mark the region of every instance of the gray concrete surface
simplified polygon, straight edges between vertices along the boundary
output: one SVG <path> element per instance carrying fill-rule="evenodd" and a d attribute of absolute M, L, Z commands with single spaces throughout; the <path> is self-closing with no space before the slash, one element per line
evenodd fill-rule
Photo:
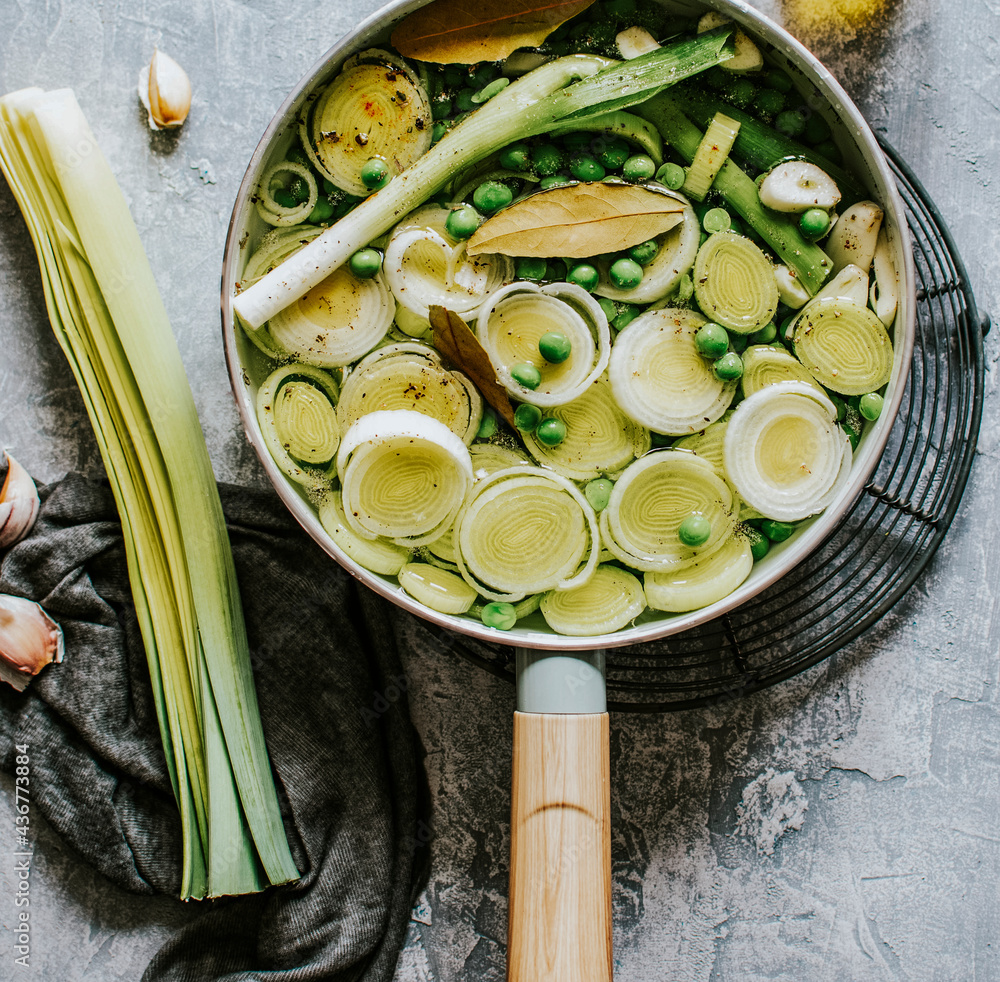
<path fill-rule="evenodd" d="M 1000 721 L 997 704 L 1000 570 L 997 333 L 987 339 L 987 406 L 975 469 L 952 532 L 933 564 L 904 601 L 863 639 L 800 677 L 724 708 L 612 720 L 616 977 L 623 982 L 847 982 L 995 982 L 1000 979 Z M 375 0 L 302 1 L 0 0 L 0 91 L 32 84 L 74 86 L 128 197 L 182 347 L 219 478 L 256 485 L 264 478 L 240 431 L 224 371 L 217 313 L 218 272 L 231 203 L 251 149 L 287 90 L 328 45 L 376 6 Z M 897 0 L 879 23 L 850 40 L 813 32 L 812 42 L 873 123 L 912 163 L 950 223 L 984 312 L 1000 312 L 997 259 L 1000 249 L 1000 7 L 995 0 Z M 424 741 L 435 804 L 432 874 L 396 973 L 405 982 L 503 979 L 512 689 L 415 637 L 408 658 L 413 714 Z M 0 792 L 0 978 L 136 980 L 154 950 L 191 911 L 166 898 L 144 899 L 120 893 L 82 863 L 36 818 L 33 826 L 35 930 L 32 966 L 26 973 L 12 966 L 12 782 L 3 774 Z M 31 248 L 7 189 L 0 189 L 0 440 L 43 481 L 76 469 L 96 476 L 101 466 L 79 398 L 46 323 Z M 188 67 L 196 90 L 191 120 L 178 135 L 150 135 L 134 97 L 135 76 L 156 43 Z M 762 0 L 754 5 L 777 20 L 809 5 Z"/>

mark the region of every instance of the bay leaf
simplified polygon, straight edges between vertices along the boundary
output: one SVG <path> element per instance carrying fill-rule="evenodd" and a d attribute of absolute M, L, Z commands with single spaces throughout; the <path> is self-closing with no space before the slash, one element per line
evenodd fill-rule
<path fill-rule="evenodd" d="M 403 19 L 391 34 L 391 44 L 405 57 L 441 64 L 473 64 L 483 61 L 499 61 L 520 47 L 538 47 L 562 23 L 589 7 L 595 0 L 431 0 L 433 1 Z"/>
<path fill-rule="evenodd" d="M 622 183 L 589 182 L 557 187 L 535 193 L 513 204 L 484 222 L 468 241 L 467 251 L 470 256 L 486 253 L 498 253 L 511 256 L 546 258 L 558 257 L 583 258 L 618 252 L 667 232 L 683 220 L 684 202 L 669 194 L 645 186 Z"/>
<path fill-rule="evenodd" d="M 496 372 L 488 354 L 467 324 L 455 313 L 441 306 L 433 305 L 429 307 L 429 319 L 432 329 L 433 345 L 458 370 L 468 376 L 485 400 L 510 426 L 514 428 L 514 410 L 506 389 L 497 381 Z"/>

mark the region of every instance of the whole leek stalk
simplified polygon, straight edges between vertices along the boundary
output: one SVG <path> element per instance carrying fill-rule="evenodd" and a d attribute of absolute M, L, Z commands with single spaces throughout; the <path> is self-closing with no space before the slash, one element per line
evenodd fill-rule
<path fill-rule="evenodd" d="M 124 199 L 71 90 L 26 89 L 0 98 L 0 165 L 25 218 L 37 252 L 50 321 L 82 392 L 121 517 L 131 586 L 146 651 L 167 765 L 181 817 L 184 845 L 180 895 L 185 899 L 249 892 L 299 877 L 285 836 L 259 716 L 235 571 L 211 464 L 180 355 L 152 273 Z"/>
<path fill-rule="evenodd" d="M 234 310 L 250 329 L 258 328 L 345 263 L 353 253 L 387 231 L 397 221 L 446 185 L 455 173 L 513 141 L 549 132 L 557 123 L 581 121 L 635 106 L 668 86 L 732 57 L 731 28 L 718 28 L 691 39 L 675 42 L 622 64 L 599 56 L 572 55 L 547 63 L 515 81 L 456 126 L 416 162 L 289 259 L 234 298 Z"/>

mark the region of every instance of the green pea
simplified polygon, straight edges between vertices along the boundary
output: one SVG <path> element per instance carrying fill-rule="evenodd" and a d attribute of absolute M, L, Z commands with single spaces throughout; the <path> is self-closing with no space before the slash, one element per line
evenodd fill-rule
<path fill-rule="evenodd" d="M 871 392 L 861 396 L 859 404 L 859 411 L 861 416 L 870 421 L 874 421 L 878 419 L 881 413 L 883 406 L 883 398 L 879 393 Z"/>
<path fill-rule="evenodd" d="M 632 304 L 622 304 L 621 309 L 610 324 L 617 331 L 623 330 L 635 319 L 641 314 L 642 310 L 638 305 Z"/>
<path fill-rule="evenodd" d="M 754 106 L 761 115 L 768 117 L 781 113 L 784 108 L 785 102 L 785 98 L 784 94 L 777 90 L 770 88 L 765 88 L 758 91 L 754 102 Z"/>
<path fill-rule="evenodd" d="M 476 438 L 482 440 L 489 440 L 497 433 L 497 420 L 493 411 L 487 407 L 483 413 Z"/>
<path fill-rule="evenodd" d="M 559 259 L 550 259 L 547 264 L 546 279 L 550 281 L 564 281 L 567 277 L 567 268 L 565 262 Z"/>
<path fill-rule="evenodd" d="M 534 431 L 541 419 L 541 412 L 539 408 L 529 403 L 521 403 L 514 412 L 514 420 L 516 428 L 520 431 L 530 433 Z"/>
<path fill-rule="evenodd" d="M 499 69 L 495 63 L 488 62 L 480 62 L 468 69 L 468 77 L 470 81 L 476 85 L 481 86 L 485 85 L 498 77 L 500 73 Z"/>
<path fill-rule="evenodd" d="M 753 103 L 756 93 L 756 87 L 750 79 L 746 78 L 739 78 L 732 81 L 728 89 L 728 95 L 733 104 L 740 108 L 747 108 Z"/>
<path fill-rule="evenodd" d="M 551 417 L 542 420 L 535 429 L 535 438 L 546 447 L 555 447 L 565 440 L 567 433 L 567 428 L 565 422 L 557 418 Z"/>
<path fill-rule="evenodd" d="M 833 164 L 838 165 L 843 164 L 843 155 L 840 149 L 832 139 L 829 139 L 815 145 L 816 152 L 822 155 Z"/>
<path fill-rule="evenodd" d="M 432 143 L 436 143 L 447 133 L 449 126 L 443 122 L 437 121 L 432 128 Z"/>
<path fill-rule="evenodd" d="M 437 121 L 447 119 L 452 113 L 453 110 L 452 99 L 442 96 L 432 101 L 432 120 Z"/>
<path fill-rule="evenodd" d="M 830 216 L 826 210 L 817 207 L 808 209 L 801 214 L 799 220 L 799 226 L 803 236 L 811 241 L 816 241 L 826 233 L 830 225 Z"/>
<path fill-rule="evenodd" d="M 525 388 L 532 390 L 537 389 L 541 382 L 541 374 L 538 368 L 529 363 L 518 363 L 511 367 L 511 375 L 513 379 Z"/>
<path fill-rule="evenodd" d="M 584 493 L 587 500 L 595 511 L 599 512 L 607 507 L 614 484 L 612 481 L 606 478 L 599 478 L 591 481 L 584 487 Z"/>
<path fill-rule="evenodd" d="M 530 163 L 530 152 L 526 143 L 519 142 L 510 145 L 500 152 L 498 159 L 501 167 L 510 170 L 519 171 L 527 169 Z"/>
<path fill-rule="evenodd" d="M 482 622 L 485 626 L 505 631 L 511 630 L 516 625 L 517 619 L 516 610 L 512 604 L 503 602 L 490 602 L 483 607 L 480 616 Z"/>
<path fill-rule="evenodd" d="M 288 190 L 284 188 L 277 188 L 272 192 L 271 196 L 275 203 L 284 208 L 295 208 L 298 203 L 295 199 L 294 195 Z"/>
<path fill-rule="evenodd" d="M 608 146 L 603 149 L 598 156 L 601 164 L 608 170 L 616 171 L 620 170 L 630 155 L 630 149 L 627 143 L 621 140 L 611 140 Z"/>
<path fill-rule="evenodd" d="M 546 177 L 556 174 L 563 165 L 563 155 L 559 148 L 551 144 L 540 144 L 531 151 L 531 163 L 537 173 L 542 177 Z"/>
<path fill-rule="evenodd" d="M 480 212 L 489 215 L 509 205 L 513 199 L 513 194 L 509 187 L 499 181 L 486 181 L 474 190 L 473 197 L 473 203 Z"/>
<path fill-rule="evenodd" d="M 568 359 L 571 353 L 571 341 L 565 334 L 558 332 L 546 332 L 539 340 L 538 344 L 539 352 L 546 361 L 552 364 L 560 364 Z"/>
<path fill-rule="evenodd" d="M 467 70 L 465 66 L 454 65 L 443 68 L 442 77 L 443 83 L 446 88 L 453 89 L 460 87 L 463 83 L 467 76 Z"/>
<path fill-rule="evenodd" d="M 770 541 L 760 530 L 749 525 L 743 525 L 743 532 L 750 545 L 753 561 L 756 562 L 764 558 L 770 550 Z"/>
<path fill-rule="evenodd" d="M 320 196 L 309 215 L 307 221 L 313 224 L 320 224 L 329 220 L 333 215 L 334 211 L 334 207 L 327 196 Z"/>
<path fill-rule="evenodd" d="M 695 346 L 699 354 L 714 361 L 722 357 L 729 349 L 729 336 L 726 330 L 719 324 L 709 322 L 700 327 L 695 335 Z"/>
<path fill-rule="evenodd" d="M 371 278 L 381 270 L 382 257 L 378 250 L 368 247 L 357 251 L 349 258 L 349 268 L 354 275 L 363 278 Z"/>
<path fill-rule="evenodd" d="M 785 72 L 779 69 L 771 69 L 764 73 L 763 78 L 764 84 L 770 88 L 778 91 L 787 94 L 793 89 L 793 83 L 789 75 Z"/>
<path fill-rule="evenodd" d="M 570 169 L 572 176 L 581 181 L 601 181 L 606 175 L 606 170 L 595 158 L 589 155 L 581 155 L 571 162 Z"/>
<path fill-rule="evenodd" d="M 545 278 L 547 267 L 547 263 L 544 258 L 528 257 L 522 257 L 517 260 L 515 267 L 515 271 L 516 277 L 520 280 L 526 280 L 535 282 L 543 280 Z"/>
<path fill-rule="evenodd" d="M 804 125 L 803 137 L 807 143 L 814 145 L 820 144 L 831 139 L 831 131 L 828 124 L 822 115 L 815 111 L 810 114 Z"/>
<path fill-rule="evenodd" d="M 643 278 L 643 269 L 635 260 L 628 258 L 620 258 L 613 263 L 609 270 L 609 278 L 614 286 L 623 290 L 631 290 L 638 286 Z"/>
<path fill-rule="evenodd" d="M 730 346 L 736 353 L 740 354 L 746 349 L 748 342 L 748 335 L 740 334 L 736 332 L 731 332 L 729 336 L 730 338 Z"/>
<path fill-rule="evenodd" d="M 482 220 L 480 213 L 472 206 L 465 204 L 451 210 L 448 215 L 445 224 L 446 231 L 456 240 L 462 240 L 471 237 L 478 228 Z"/>
<path fill-rule="evenodd" d="M 618 315 L 619 311 L 614 302 L 610 298 L 600 297 L 597 302 L 601 308 L 610 324 Z"/>
<path fill-rule="evenodd" d="M 718 207 L 714 207 L 707 210 L 702 217 L 702 226 L 706 232 L 711 234 L 729 230 L 731 226 L 731 219 L 729 214 L 724 208 Z"/>
<path fill-rule="evenodd" d="M 581 263 L 577 265 L 567 274 L 566 281 L 579 286 L 588 291 L 594 290 L 599 282 L 599 273 L 595 267 L 586 263 Z"/>
<path fill-rule="evenodd" d="M 370 190 L 376 190 L 385 186 L 390 179 L 391 175 L 389 167 L 385 160 L 377 157 L 372 157 L 362 165 L 360 176 L 362 183 Z"/>
<path fill-rule="evenodd" d="M 630 258 L 641 266 L 645 266 L 652 262 L 659 253 L 659 244 L 654 240 L 648 240 L 648 241 L 634 245 L 627 250 L 627 254 Z"/>
<path fill-rule="evenodd" d="M 622 172 L 625 179 L 631 181 L 647 181 L 654 178 L 657 170 L 655 163 L 648 155 L 638 154 L 629 157 L 623 165 Z"/>
<path fill-rule="evenodd" d="M 554 187 L 564 186 L 575 182 L 568 176 L 563 174 L 554 174 L 542 178 L 539 184 L 539 190 L 547 190 Z"/>
<path fill-rule="evenodd" d="M 775 127 L 778 131 L 791 138 L 801 138 L 805 131 L 807 126 L 807 121 L 803 112 L 797 108 L 780 112 L 775 120 Z"/>
<path fill-rule="evenodd" d="M 795 530 L 795 524 L 768 519 L 764 519 L 760 525 L 761 532 L 773 543 L 778 543 L 787 540 Z"/>
<path fill-rule="evenodd" d="M 713 365 L 713 371 L 717 378 L 724 381 L 735 381 L 742 377 L 743 371 L 743 364 L 741 359 L 736 352 L 730 351 L 718 358 Z"/>
<path fill-rule="evenodd" d="M 506 78 L 497 78 L 490 82 L 472 96 L 473 103 L 480 105 L 492 98 L 500 92 L 510 84 L 510 79 Z"/>
<path fill-rule="evenodd" d="M 693 548 L 700 546 L 707 542 L 711 534 L 711 524 L 705 516 L 699 513 L 692 513 L 683 519 L 678 529 L 678 537 L 683 545 Z"/>
<path fill-rule="evenodd" d="M 683 185 L 686 179 L 686 170 L 680 165 L 673 162 L 665 162 L 657 171 L 655 176 L 657 180 L 672 190 L 679 190 Z"/>
<path fill-rule="evenodd" d="M 770 345 L 776 340 L 777 334 L 777 328 L 773 322 L 770 322 L 762 328 L 750 335 L 748 340 L 752 344 L 757 344 Z"/>
<path fill-rule="evenodd" d="M 311 161 L 308 155 L 302 147 L 294 144 L 288 151 L 286 155 L 286 159 L 300 164 L 306 167 L 311 167 Z"/>
<path fill-rule="evenodd" d="M 342 193 L 329 179 L 324 177 L 322 180 L 322 190 L 327 195 L 341 195 Z"/>

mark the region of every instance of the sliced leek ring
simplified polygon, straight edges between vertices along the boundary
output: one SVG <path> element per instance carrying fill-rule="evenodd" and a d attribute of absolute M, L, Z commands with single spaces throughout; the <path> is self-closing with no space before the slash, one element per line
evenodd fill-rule
<path fill-rule="evenodd" d="M 685 308 L 667 308 L 647 311 L 637 318 L 616 338 L 609 364 L 609 378 L 615 398 L 623 411 L 636 422 L 655 432 L 675 436 L 682 436 L 699 431 L 722 416 L 731 403 L 738 383 L 717 379 L 710 363 L 699 354 L 695 345 L 695 334 L 707 321 L 699 314 Z"/>
<path fill-rule="evenodd" d="M 637 286 L 631 289 L 622 289 L 614 286 L 610 279 L 611 261 L 605 259 L 598 262 L 600 283 L 594 292 L 603 297 L 618 301 L 633 303 L 650 303 L 667 297 L 676 287 L 680 280 L 693 266 L 699 247 L 701 230 L 695 211 L 689 206 L 684 209 L 680 223 L 656 239 L 659 249 L 657 255 L 643 270 L 643 278 Z"/>
<path fill-rule="evenodd" d="M 519 448 L 515 449 L 504 445 L 493 443 L 478 443 L 469 448 L 475 480 L 479 480 L 497 471 L 521 465 L 528 465 L 532 463 L 530 457 Z"/>
<path fill-rule="evenodd" d="M 706 558 L 700 558 L 673 572 L 647 572 L 644 577 L 644 590 L 649 607 L 659 610 L 680 613 L 705 607 L 724 598 L 734 591 L 748 576 L 753 566 L 753 559 L 749 541 L 742 535 L 736 534 L 729 537 L 719 549 Z"/>
<path fill-rule="evenodd" d="M 527 282 L 517 282 L 497 290 L 483 307 L 477 321 L 477 332 L 480 342 L 489 354 L 499 381 L 515 399 L 545 408 L 557 406 L 580 397 L 607 367 L 611 346 L 607 318 L 596 300 L 579 286 L 567 283 L 554 283 L 543 287 Z M 563 333 L 570 341 L 571 355 L 560 364 L 548 364 L 539 353 L 539 339 L 548 332 Z M 528 389 L 513 378 L 511 371 L 514 366 L 525 363 L 534 365 L 541 372 L 541 384 L 535 389 Z"/>
<path fill-rule="evenodd" d="M 436 205 L 429 205 L 416 210 L 393 229 L 386 248 L 383 269 L 397 303 L 417 318 L 427 320 L 431 305 L 444 306 L 469 322 L 476 318 L 485 299 L 502 285 L 513 278 L 513 262 L 509 257 L 498 255 L 467 256 L 466 243 L 449 236 L 445 224 L 450 210 Z"/>
<path fill-rule="evenodd" d="M 813 386 L 821 395 L 825 394 L 820 386 L 797 358 L 784 348 L 770 345 L 751 345 L 746 348 L 742 355 L 743 367 L 743 375 L 741 381 L 744 396 L 750 395 L 767 385 L 782 381 L 797 380 Z"/>
<path fill-rule="evenodd" d="M 631 464 L 616 482 L 607 505 L 600 517 L 603 544 L 617 559 L 636 570 L 651 571 L 676 569 L 699 557 L 709 556 L 731 536 L 737 519 L 738 499 L 732 487 L 716 471 L 710 462 L 689 451 L 670 449 L 648 454 Z M 704 515 L 710 525 L 710 535 L 703 545 L 693 548 L 682 543 L 678 534 L 681 523 L 692 514 Z"/>
<path fill-rule="evenodd" d="M 360 536 L 348 525 L 344 510 L 340 490 L 335 490 L 326 495 L 319 504 L 319 516 L 321 524 L 332 540 L 349 558 L 367 570 L 381 575 L 395 576 L 412 555 L 411 550 L 380 538 L 372 539 Z"/>
<path fill-rule="evenodd" d="M 461 373 L 445 369 L 436 350 L 425 344 L 408 341 L 379 347 L 360 361 L 348 374 L 343 385 L 337 411 L 341 429 L 345 431 L 366 413 L 383 410 L 413 410 L 434 418 L 443 423 L 468 445 L 476 437 L 482 416 L 482 399 L 470 380 Z"/>
<path fill-rule="evenodd" d="M 532 593 L 571 589 L 588 581 L 597 565 L 600 543 L 595 513 L 577 487 L 555 473 L 530 465 L 498 471 L 477 481 L 456 524 L 456 557 L 462 576 L 485 598 L 513 603 Z"/>
<path fill-rule="evenodd" d="M 647 606 L 642 584 L 633 574 L 613 565 L 599 565 L 588 582 L 570 590 L 548 592 L 541 598 L 540 611 L 551 629 L 560 634 L 572 636 L 600 635 L 612 633 L 624 627 L 636 618 Z"/>
<path fill-rule="evenodd" d="M 342 488 L 345 518 L 349 527 L 361 537 L 373 539 L 381 536 L 408 547 L 434 541 L 452 525 L 472 482 L 471 463 L 467 447 L 449 428 L 434 418 L 409 410 L 389 410 L 367 414 L 354 423 L 343 437 L 337 457 L 337 469 Z"/>
<path fill-rule="evenodd" d="M 394 308 L 388 289 L 380 275 L 365 279 L 358 278 L 345 266 L 337 270 L 303 296 L 271 318 L 267 325 L 271 341 L 284 353 L 306 363 L 327 368 L 347 365 L 362 356 L 380 342 L 392 324 Z"/>
<path fill-rule="evenodd" d="M 384 160 L 393 176 L 400 174 L 430 148 L 432 137 L 432 115 L 427 94 L 415 75 L 406 68 L 399 58 L 379 49 L 370 49 L 349 60 L 339 74 L 300 118 L 300 135 L 311 160 L 330 181 L 351 195 L 365 196 L 371 193 L 360 177 L 363 165 L 373 157 Z"/>
<path fill-rule="evenodd" d="M 337 417 L 338 386 L 332 377 L 324 371 L 302 364 L 291 364 L 279 368 L 270 374 L 258 391 L 256 406 L 261 433 L 273 458 L 281 470 L 294 481 L 307 487 L 316 488 L 326 485 L 336 472 L 336 458 L 341 432 Z"/>
<path fill-rule="evenodd" d="M 725 472 L 723 456 L 724 441 L 728 420 L 732 414 L 733 410 L 728 410 L 720 419 L 710 424 L 698 432 L 674 441 L 673 448 L 687 450 L 710 462 L 720 476 L 725 477 Z"/>
<path fill-rule="evenodd" d="M 446 614 L 461 614 L 467 612 L 477 598 L 477 592 L 459 576 L 449 571 L 428 563 L 410 562 L 403 566 L 398 573 L 399 584 L 408 594 L 428 608 Z"/>
<path fill-rule="evenodd" d="M 888 382 L 892 371 L 893 357 L 892 344 L 884 325 L 875 313 L 865 306 L 844 298 L 828 298 L 810 304 L 796 322 L 794 336 L 795 354 L 813 377 L 826 388 L 844 395 L 860 395 L 877 390 Z"/>
<path fill-rule="evenodd" d="M 699 249 L 694 268 L 695 297 L 699 307 L 708 318 L 737 333 L 745 334 L 754 332 L 772 320 L 777 309 L 778 290 L 771 264 L 761 250 L 749 239 L 734 232 L 726 231 L 712 234 Z"/>
<path fill-rule="evenodd" d="M 852 457 L 850 441 L 836 423 L 836 410 L 832 402 L 813 387 L 801 381 L 783 381 L 766 386 L 744 400 L 736 409 L 729 421 L 725 437 L 724 456 L 726 472 L 742 499 L 761 514 L 774 520 L 794 522 L 822 511 L 836 495 L 849 476 Z"/>
<path fill-rule="evenodd" d="M 316 180 L 311 170 L 302 164 L 295 161 L 284 160 L 270 167 L 263 175 L 254 195 L 255 207 L 259 216 L 266 222 L 274 226 L 290 226 L 305 222 L 318 200 L 318 188 Z M 274 191 L 285 186 L 286 181 L 281 178 L 281 174 L 291 174 L 305 183 L 308 189 L 308 197 L 300 203 L 291 207 L 282 206 L 273 197 Z"/>
<path fill-rule="evenodd" d="M 546 415 L 565 422 L 567 435 L 564 440 L 555 447 L 544 446 L 529 431 L 522 434 L 525 445 L 537 462 L 574 481 L 588 481 L 603 475 L 614 475 L 651 448 L 651 438 L 648 430 L 628 417 L 618 406 L 607 377 L 603 376 L 587 388 L 578 398 L 549 410 Z"/>

